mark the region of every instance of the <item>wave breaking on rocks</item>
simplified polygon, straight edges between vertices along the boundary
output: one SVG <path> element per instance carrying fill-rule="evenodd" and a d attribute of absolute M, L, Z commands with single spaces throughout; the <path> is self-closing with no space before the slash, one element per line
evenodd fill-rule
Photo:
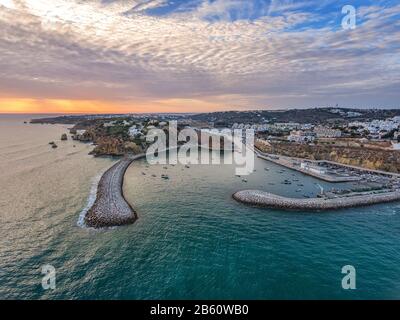
<path fill-rule="evenodd" d="M 90 209 L 88 209 L 84 219 L 85 226 L 95 228 L 101 228 L 125 225 L 134 223 L 137 219 L 137 213 L 125 199 L 122 190 L 125 172 L 133 161 L 146 156 L 143 154 L 133 156 L 125 157 L 115 164 L 102 175 L 98 184 L 97 189 L 96 199 Z"/>

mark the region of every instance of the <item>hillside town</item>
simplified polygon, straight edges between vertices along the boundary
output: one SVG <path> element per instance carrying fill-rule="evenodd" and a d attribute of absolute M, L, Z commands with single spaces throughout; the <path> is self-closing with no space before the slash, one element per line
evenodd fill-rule
<path fill-rule="evenodd" d="M 383 141 L 381 140 L 391 141 L 395 147 L 400 141 L 400 116 L 396 116 L 385 120 L 357 121 L 345 123 L 340 125 L 336 124 L 332 125 L 317 125 L 310 123 L 284 122 L 256 124 L 234 123 L 231 129 L 250 129 L 255 131 L 259 135 L 265 137 L 267 134 L 267 139 L 276 139 L 281 138 L 286 139 L 291 142 L 302 143 L 313 143 L 316 139 L 327 138 L 335 139 L 346 138 L 359 138 L 365 141 Z"/>
<path fill-rule="evenodd" d="M 256 147 L 265 152 L 314 160 L 324 160 L 373 169 L 395 172 L 400 172 L 400 110 L 319 108 L 314 109 L 274 111 L 248 111 L 240 112 L 236 111 L 202 114 L 140 114 L 110 115 L 66 116 L 34 120 L 33 123 L 58 123 L 71 124 L 70 134 L 72 139 L 83 142 L 89 142 L 94 144 L 93 155 L 98 156 L 108 155 L 121 156 L 128 153 L 135 154 L 141 153 L 147 149 L 150 142 L 146 141 L 148 131 L 155 128 L 163 130 L 168 134 L 169 121 L 174 120 L 178 122 L 178 131 L 184 128 L 230 130 L 241 129 L 254 131 L 256 139 Z M 288 118 L 296 121 L 286 121 Z"/>

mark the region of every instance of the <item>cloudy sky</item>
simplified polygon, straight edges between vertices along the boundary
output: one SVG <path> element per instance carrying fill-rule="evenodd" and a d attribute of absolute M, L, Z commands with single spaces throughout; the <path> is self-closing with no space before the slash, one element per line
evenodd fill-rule
<path fill-rule="evenodd" d="M 0 0 L 0 112 L 197 112 L 215 110 L 275 109 L 281 108 L 331 106 L 400 108 L 400 0 L 297 0 L 24 0 Z M 346 5 L 354 5 L 357 14 L 356 29 L 348 30 L 342 29 L 342 8 Z"/>

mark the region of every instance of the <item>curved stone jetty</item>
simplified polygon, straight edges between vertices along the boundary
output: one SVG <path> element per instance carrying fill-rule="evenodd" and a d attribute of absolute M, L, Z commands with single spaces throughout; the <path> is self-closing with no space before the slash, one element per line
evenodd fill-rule
<path fill-rule="evenodd" d="M 130 164 L 135 160 L 144 157 L 144 153 L 136 156 L 123 158 L 104 173 L 99 182 L 98 186 L 96 199 L 92 207 L 88 211 L 85 217 L 85 222 L 87 226 L 97 228 L 125 225 L 133 223 L 137 220 L 137 215 L 133 208 L 127 202 L 124 197 L 122 187 L 125 173 Z"/>
<path fill-rule="evenodd" d="M 305 199 L 289 198 L 258 190 L 242 190 L 244 191 L 239 191 L 233 194 L 233 198 L 238 201 L 247 204 L 270 208 L 276 208 L 286 210 L 306 210 L 313 211 L 334 210 L 375 204 L 396 201 L 400 200 L 400 192 L 399 190 L 376 194 L 360 195 L 356 195 L 347 197 L 329 198 L 317 198 Z"/>

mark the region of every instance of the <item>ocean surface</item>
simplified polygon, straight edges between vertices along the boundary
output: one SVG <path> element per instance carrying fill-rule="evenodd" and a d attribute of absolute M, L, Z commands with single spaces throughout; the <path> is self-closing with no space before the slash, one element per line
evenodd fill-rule
<path fill-rule="evenodd" d="M 319 213 L 279 211 L 249 207 L 235 202 L 230 195 L 239 189 L 255 188 L 295 197 L 313 196 L 318 193 L 321 187 L 330 189 L 331 185 L 256 158 L 254 173 L 244 178 L 235 176 L 234 165 L 215 165 L 169 166 L 165 169 L 163 165 L 148 166 L 145 160 L 134 162 L 127 171 L 124 187 L 126 198 L 138 212 L 139 218 L 134 225 L 98 231 L 81 227 L 78 223 L 82 210 L 86 207 L 98 176 L 117 160 L 110 158 L 94 158 L 88 154 L 94 146 L 72 141 L 60 141 L 61 134 L 67 132 L 68 126 L 56 125 L 23 124 L 31 119 L 32 115 L 0 115 L 0 298 L 7 299 L 400 299 L 400 203 L 385 204 L 370 207 Z M 340 270 L 346 265 L 353 265 L 356 270 L 356 290 L 343 290 L 341 284 L 343 275 Z M 41 267 L 45 265 L 53 265 L 56 271 L 56 289 L 43 290 Z M 55 141 L 59 148 L 51 149 L 49 141 Z M 160 179 L 161 174 L 168 174 L 170 180 Z M 281 184 L 286 179 L 293 181 L 291 185 Z"/>

